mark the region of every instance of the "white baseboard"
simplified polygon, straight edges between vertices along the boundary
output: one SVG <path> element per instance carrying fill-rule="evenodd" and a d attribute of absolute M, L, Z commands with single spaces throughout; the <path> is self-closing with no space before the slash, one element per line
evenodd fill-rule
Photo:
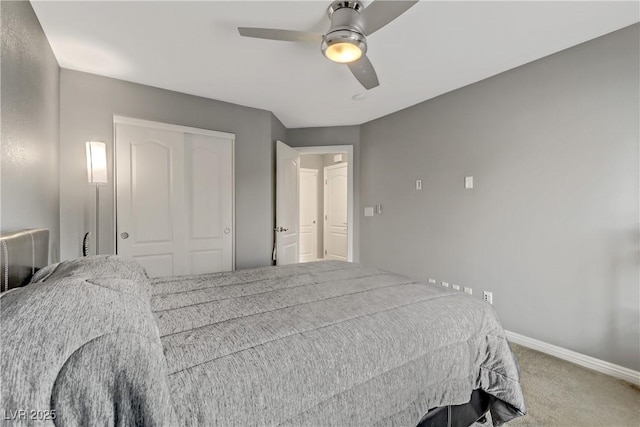
<path fill-rule="evenodd" d="M 640 372 L 573 351 L 541 341 L 518 334 L 510 331 L 505 331 L 507 339 L 512 342 L 573 363 L 626 381 L 640 386 Z"/>

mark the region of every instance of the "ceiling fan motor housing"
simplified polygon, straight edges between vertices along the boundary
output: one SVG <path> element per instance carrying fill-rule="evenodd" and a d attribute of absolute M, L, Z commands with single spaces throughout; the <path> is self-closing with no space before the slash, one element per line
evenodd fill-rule
<path fill-rule="evenodd" d="M 333 44 L 344 42 L 353 44 L 359 47 L 363 56 L 366 52 L 367 48 L 366 38 L 364 35 L 361 12 L 365 9 L 359 1 L 335 1 L 330 6 L 327 12 L 331 20 L 331 27 L 328 32 L 324 35 L 321 49 L 324 53 L 327 48 Z"/>
<path fill-rule="evenodd" d="M 362 34 L 364 33 L 361 18 L 361 12 L 365 9 L 359 1 L 334 1 L 329 7 L 327 13 L 331 21 L 331 27 L 329 32 L 340 29 L 351 29 Z"/>

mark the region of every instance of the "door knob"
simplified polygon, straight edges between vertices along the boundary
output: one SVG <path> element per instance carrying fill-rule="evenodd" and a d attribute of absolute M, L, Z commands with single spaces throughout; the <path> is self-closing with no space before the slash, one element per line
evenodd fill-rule
<path fill-rule="evenodd" d="M 276 232 L 283 232 L 288 231 L 288 229 L 283 227 L 275 227 L 274 230 Z"/>
<path fill-rule="evenodd" d="M 129 235 L 127 232 L 123 232 L 122 234 L 121 232 L 121 238 L 124 239 L 128 239 Z"/>
<path fill-rule="evenodd" d="M 225 234 L 229 234 L 230 233 L 230 229 L 229 228 L 225 228 L 224 231 Z"/>

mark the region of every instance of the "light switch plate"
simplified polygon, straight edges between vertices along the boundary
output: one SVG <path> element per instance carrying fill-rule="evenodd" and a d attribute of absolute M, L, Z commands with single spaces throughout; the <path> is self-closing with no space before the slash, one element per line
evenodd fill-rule
<path fill-rule="evenodd" d="M 420 191 L 421 189 L 422 191 L 422 181 L 423 180 L 420 179 L 416 180 L 416 190 Z"/>
<path fill-rule="evenodd" d="M 474 180 L 473 176 L 468 176 L 466 177 L 465 178 L 465 189 L 473 189 L 474 185 Z"/>
<path fill-rule="evenodd" d="M 374 216 L 374 208 L 372 207 L 365 207 L 364 210 L 364 216 L 366 217 L 370 217 Z"/>

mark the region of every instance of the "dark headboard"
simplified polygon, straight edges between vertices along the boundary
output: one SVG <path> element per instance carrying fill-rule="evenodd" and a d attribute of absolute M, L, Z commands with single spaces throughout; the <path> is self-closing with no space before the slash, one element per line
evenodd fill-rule
<path fill-rule="evenodd" d="M 48 264 L 49 229 L 31 229 L 5 233 L 0 234 L 0 293 L 4 291 L 27 284 L 34 272 Z"/>

